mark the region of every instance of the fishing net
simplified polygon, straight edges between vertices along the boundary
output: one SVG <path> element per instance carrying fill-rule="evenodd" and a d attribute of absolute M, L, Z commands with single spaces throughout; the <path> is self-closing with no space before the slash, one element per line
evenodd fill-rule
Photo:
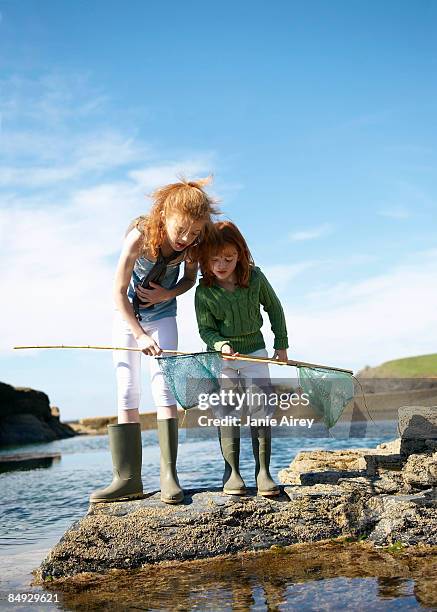
<path fill-rule="evenodd" d="M 221 388 L 222 360 L 220 353 L 214 350 L 186 355 L 179 355 L 157 358 L 164 377 L 176 400 L 185 410 L 199 405 L 199 396 L 206 397 L 213 393 L 218 393 Z M 322 418 L 327 428 L 333 427 L 339 419 L 346 405 L 354 396 L 354 388 L 353 379 L 350 374 L 335 370 L 303 366 L 297 366 L 302 392 L 307 393 L 309 398 L 310 404 Z"/>
<path fill-rule="evenodd" d="M 352 375 L 344 372 L 319 368 L 298 367 L 299 375 L 300 385 L 304 393 L 308 394 L 309 398 L 310 404 L 323 419 L 325 424 L 328 429 L 334 426 L 341 416 L 346 405 L 354 396 L 354 385 Z"/>
<path fill-rule="evenodd" d="M 158 357 L 159 366 L 167 383 L 174 395 L 176 400 L 185 410 L 199 405 L 199 395 L 218 392 L 220 388 L 220 382 L 222 362 L 219 352 L 212 351 L 196 353 L 188 355 L 178 355 L 166 357 Z"/>

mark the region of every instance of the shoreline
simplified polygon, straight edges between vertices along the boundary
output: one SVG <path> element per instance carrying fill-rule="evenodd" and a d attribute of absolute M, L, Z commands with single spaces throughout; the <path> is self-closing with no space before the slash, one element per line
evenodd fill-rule
<path fill-rule="evenodd" d="M 437 406 L 437 388 L 419 389 L 407 391 L 394 391 L 371 393 L 366 391 L 364 403 L 363 396 L 359 395 L 347 405 L 339 422 L 344 423 L 364 422 L 373 420 L 378 421 L 390 421 L 397 420 L 399 407 L 406 405 Z M 93 435 L 107 435 L 107 425 L 117 423 L 117 415 L 109 416 L 87 417 L 73 421 L 64 422 L 78 434 Z M 320 416 L 307 406 L 298 405 L 289 407 L 285 410 L 277 409 L 272 417 L 280 422 L 283 417 L 298 419 L 315 419 L 315 425 L 321 422 Z M 179 427 L 188 429 L 199 426 L 199 417 L 215 418 L 211 409 L 203 410 L 192 408 L 185 411 L 179 408 L 178 413 Z M 157 416 L 155 411 L 140 413 L 141 431 L 156 429 L 156 422 Z"/>

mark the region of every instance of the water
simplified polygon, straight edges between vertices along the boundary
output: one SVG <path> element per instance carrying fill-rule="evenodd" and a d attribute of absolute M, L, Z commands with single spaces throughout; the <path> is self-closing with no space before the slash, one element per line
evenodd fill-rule
<path fill-rule="evenodd" d="M 42 588 L 29 586 L 32 579 L 31 571 L 37 567 L 48 552 L 73 522 L 81 518 L 87 512 L 89 492 L 110 483 L 112 471 L 107 436 L 80 436 L 47 444 L 29 445 L 0 450 L 0 454 L 58 452 L 63 455 L 48 468 L 0 473 L 0 510 L 0 605 L 7 609 L 76 609 L 77 594 L 67 602 L 47 604 L 40 608 L 36 603 L 10 604 L 6 601 L 8 593 L 43 593 Z M 181 483 L 188 488 L 221 486 L 222 462 L 217 438 L 200 429 L 196 435 L 181 430 L 178 464 Z M 368 428 L 366 438 L 349 439 L 345 428 L 341 438 L 341 428 L 336 430 L 336 437 L 279 437 L 273 439 L 271 468 L 274 475 L 282 468 L 288 465 L 298 451 L 316 448 L 335 449 L 355 447 L 371 447 L 396 437 L 395 423 L 376 423 Z M 293 584 L 289 576 L 280 589 L 281 594 L 277 609 L 288 609 L 291 601 L 301 602 L 301 609 L 320 596 L 320 589 L 327 589 L 332 606 L 324 609 L 337 609 L 341 591 L 348 602 L 354 590 L 366 589 L 372 593 L 374 579 L 367 578 L 366 588 L 360 579 L 331 578 L 328 585 L 327 579 Z M 156 431 L 147 431 L 142 433 L 143 447 L 143 460 L 142 475 L 145 490 L 159 490 L 159 455 Z M 217 603 L 217 608 L 227 607 L 223 593 L 224 584 L 216 584 L 213 588 L 206 584 L 193 587 L 191 609 L 207 609 L 204 598 L 208 592 L 208 601 Z M 403 595 L 393 596 L 393 609 L 417 609 L 420 605 L 414 595 L 411 582 L 407 580 L 403 586 Z M 241 470 L 248 486 L 253 484 L 253 458 L 249 439 L 242 438 Z M 254 609 L 266 609 L 264 588 L 256 582 L 250 588 L 250 607 Z M 159 604 L 159 590 L 150 605 L 156 609 L 166 608 L 166 603 Z M 149 604 L 143 602 L 142 609 L 148 609 Z M 178 607 L 175 599 L 170 607 Z M 236 609 L 231 600 L 229 609 Z M 172 587 L 174 598 L 178 594 Z M 379 599 L 375 594 L 375 606 Z"/>

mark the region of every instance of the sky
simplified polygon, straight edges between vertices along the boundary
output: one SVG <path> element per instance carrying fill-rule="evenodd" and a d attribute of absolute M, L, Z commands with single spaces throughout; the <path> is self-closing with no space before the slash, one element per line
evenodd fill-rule
<path fill-rule="evenodd" d="M 219 199 L 224 218 L 234 220 L 245 236 L 255 260 L 267 276 L 283 303 L 289 334 L 289 358 L 357 369 L 396 358 L 437 352 L 437 172 L 437 38 L 437 3 L 430 1 L 291 1 L 187 2 L 108 1 L 0 0 L 0 287 L 2 292 L 0 326 L 0 381 L 44 390 L 65 420 L 116 414 L 115 382 L 110 351 L 12 351 L 14 344 L 111 344 L 112 282 L 124 232 L 131 219 L 149 210 L 149 194 L 155 187 L 174 181 L 181 172 L 191 179 L 213 174 L 212 194 Z M 204 350 L 196 329 L 193 290 L 178 298 L 179 350 Z M 145 357 L 141 411 L 153 410 Z M 272 334 L 266 317 L 263 332 L 272 355 Z M 273 367 L 272 376 L 284 376 L 284 368 Z"/>

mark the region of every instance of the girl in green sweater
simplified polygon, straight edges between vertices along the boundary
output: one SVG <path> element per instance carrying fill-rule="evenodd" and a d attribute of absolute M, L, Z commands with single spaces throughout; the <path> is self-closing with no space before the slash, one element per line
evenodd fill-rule
<path fill-rule="evenodd" d="M 274 336 L 274 360 L 287 360 L 288 341 L 286 323 L 281 303 L 260 268 L 255 266 L 246 242 L 237 227 L 229 221 L 214 223 L 214 231 L 202 250 L 199 261 L 203 277 L 196 289 L 195 304 L 199 333 L 209 350 L 216 350 L 227 356 L 222 372 L 223 381 L 235 385 L 242 377 L 246 381 L 270 381 L 268 364 L 234 360 L 240 354 L 261 357 L 268 357 L 261 329 L 263 321 L 260 309 L 261 305 L 268 314 Z M 234 422 L 219 427 L 220 445 L 225 464 L 223 479 L 223 490 L 227 495 L 244 495 L 247 489 L 239 472 L 240 427 Z M 255 459 L 255 476 L 259 495 L 274 496 L 281 492 L 269 473 L 271 449 L 271 426 L 251 425 L 252 446 Z"/>

